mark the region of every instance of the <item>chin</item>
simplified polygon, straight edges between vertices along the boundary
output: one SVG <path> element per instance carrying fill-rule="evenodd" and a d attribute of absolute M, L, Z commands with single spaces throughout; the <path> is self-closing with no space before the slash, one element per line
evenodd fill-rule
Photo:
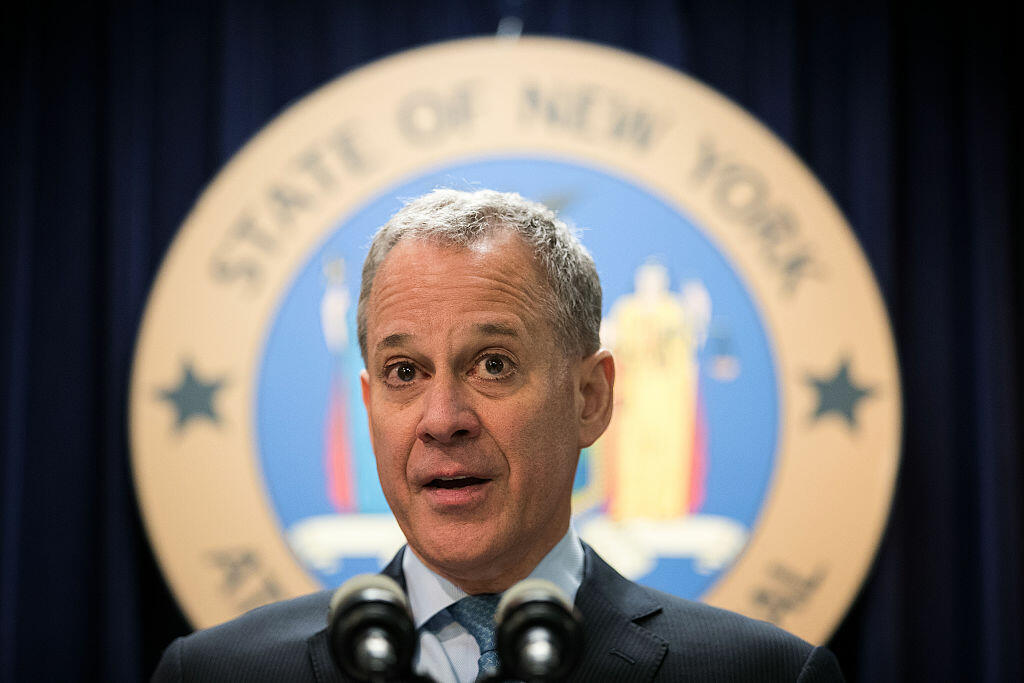
<path fill-rule="evenodd" d="M 455 576 L 469 576 L 468 578 L 484 578 L 481 569 L 495 569 L 495 561 L 500 551 L 493 535 L 472 531 L 460 525 L 443 531 L 435 528 L 431 534 L 418 536 L 426 541 L 416 546 L 417 552 L 424 561 L 445 573 Z"/>

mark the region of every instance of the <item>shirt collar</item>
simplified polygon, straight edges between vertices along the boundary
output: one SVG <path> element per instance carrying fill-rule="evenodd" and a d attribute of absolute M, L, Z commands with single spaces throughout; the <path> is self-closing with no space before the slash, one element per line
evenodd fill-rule
<path fill-rule="evenodd" d="M 410 605 L 417 630 L 439 612 L 468 594 L 446 579 L 433 572 L 408 548 L 403 554 L 402 563 Z M 565 592 L 571 603 L 575 600 L 576 593 L 582 581 L 585 556 L 581 542 L 571 523 L 566 533 L 533 570 L 527 578 L 541 578 L 552 582 Z"/>

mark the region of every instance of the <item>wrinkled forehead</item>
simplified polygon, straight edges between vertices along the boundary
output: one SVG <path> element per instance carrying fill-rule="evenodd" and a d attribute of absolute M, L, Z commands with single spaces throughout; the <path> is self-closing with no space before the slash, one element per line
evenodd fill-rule
<path fill-rule="evenodd" d="M 359 344 L 364 361 L 368 361 L 371 350 L 381 336 L 380 324 L 399 313 L 417 316 L 416 321 L 427 315 L 425 302 L 435 303 L 442 298 L 463 295 L 444 285 L 471 270 L 482 281 L 500 282 L 499 289 L 528 291 L 525 315 L 531 319 L 537 332 L 552 333 L 556 344 L 566 336 L 559 325 L 559 306 L 555 289 L 537 255 L 535 247 L 515 231 L 502 226 L 477 234 L 471 241 L 446 239 L 435 235 L 407 235 L 395 242 L 382 257 L 368 280 L 365 267 L 358 308 Z M 432 285 L 442 290 L 413 302 L 410 292 L 430 292 Z M 396 301 L 408 304 L 404 307 L 394 305 Z"/>
<path fill-rule="evenodd" d="M 463 297 L 482 300 L 517 300 L 531 317 L 547 318 L 548 307 L 540 304 L 550 302 L 552 292 L 534 254 L 532 247 L 516 234 L 502 229 L 480 237 L 467 244 L 430 237 L 410 237 L 397 242 L 384 258 L 377 272 L 369 295 L 367 323 L 372 324 L 371 318 L 388 310 L 397 298 L 417 293 L 419 302 L 424 302 L 423 295 L 433 302 L 447 300 L 457 305 Z"/>

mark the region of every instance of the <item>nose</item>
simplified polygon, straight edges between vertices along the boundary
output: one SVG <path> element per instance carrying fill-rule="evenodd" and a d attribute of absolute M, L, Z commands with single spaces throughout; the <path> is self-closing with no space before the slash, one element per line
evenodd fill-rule
<path fill-rule="evenodd" d="M 417 429 L 417 436 L 423 443 L 449 445 L 474 438 L 480 434 L 480 424 L 479 419 L 467 400 L 468 388 L 463 386 L 453 377 L 435 376 L 431 384 L 421 397 L 423 410 Z"/>

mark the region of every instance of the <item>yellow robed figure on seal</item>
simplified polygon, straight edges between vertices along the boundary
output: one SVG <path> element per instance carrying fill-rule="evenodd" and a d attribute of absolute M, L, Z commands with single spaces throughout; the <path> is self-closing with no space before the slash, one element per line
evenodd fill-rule
<path fill-rule="evenodd" d="M 617 365 L 616 402 L 610 432 L 603 437 L 599 452 L 609 515 L 616 521 L 633 518 L 664 520 L 684 517 L 691 511 L 696 493 L 704 483 L 693 479 L 704 475 L 695 459 L 703 456 L 703 441 L 698 422 L 698 351 L 703 343 L 710 312 L 710 301 L 701 283 L 688 283 L 681 296 L 670 291 L 667 268 L 657 263 L 647 263 L 636 269 L 634 293 L 625 295 L 614 304 L 604 327 L 605 343 L 613 348 Z"/>

